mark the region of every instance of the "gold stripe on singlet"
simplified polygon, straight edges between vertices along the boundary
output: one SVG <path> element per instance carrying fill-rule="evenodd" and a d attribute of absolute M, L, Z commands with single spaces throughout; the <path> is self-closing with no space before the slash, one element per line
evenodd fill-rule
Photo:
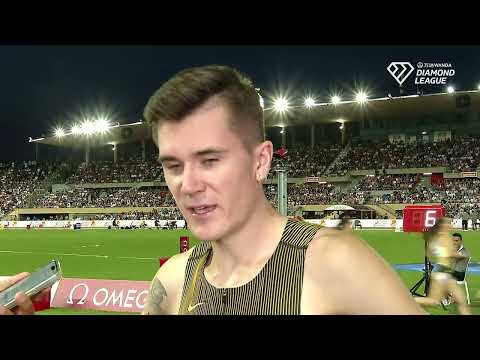
<path fill-rule="evenodd" d="M 190 315 L 292 315 L 300 313 L 301 294 L 303 281 L 305 255 L 306 249 L 320 227 L 306 222 L 293 219 L 288 219 L 280 241 L 273 254 L 256 277 L 242 286 L 231 288 L 216 288 L 207 281 L 204 274 L 204 268 L 211 253 L 211 244 L 207 242 L 202 242 L 194 248 L 188 260 L 185 272 L 185 280 L 179 313 Z"/>

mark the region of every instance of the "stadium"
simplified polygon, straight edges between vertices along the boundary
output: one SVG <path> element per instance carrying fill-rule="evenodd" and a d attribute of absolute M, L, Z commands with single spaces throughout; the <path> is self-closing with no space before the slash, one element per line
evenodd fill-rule
<path fill-rule="evenodd" d="M 343 100 L 336 96 L 322 104 L 311 98 L 293 100 L 285 98 L 265 99 L 266 135 L 283 154 L 275 157 L 269 176 L 264 182 L 264 190 L 272 205 L 282 213 L 324 226 L 334 226 L 343 218 L 360 225 L 353 230 L 374 248 L 398 273 L 409 289 L 422 277 L 424 254 L 422 233 L 404 231 L 404 208 L 413 205 L 442 206 L 462 236 L 472 256 L 464 287 L 468 290 L 473 314 L 480 314 L 476 294 L 480 289 L 480 280 L 476 271 L 480 252 L 480 179 L 480 89 L 472 91 L 446 91 L 442 93 L 393 96 L 371 99 L 361 92 L 351 99 Z M 175 203 L 165 181 L 150 127 L 144 120 L 129 122 L 102 116 L 95 116 L 72 124 L 65 124 L 46 136 L 32 136 L 29 140 L 34 155 L 30 161 L 0 163 L 0 275 L 6 276 L 42 266 L 54 257 L 60 261 L 65 279 L 80 279 L 69 288 L 65 300 L 38 314 L 136 314 L 134 303 L 141 307 L 140 295 L 163 262 L 171 256 L 197 244 Z M 85 300 L 88 286 L 95 287 L 95 280 L 120 281 L 111 283 L 113 293 L 97 291 L 89 307 Z M 439 315 L 458 314 L 454 304 L 446 308 L 427 308 L 430 313 Z"/>

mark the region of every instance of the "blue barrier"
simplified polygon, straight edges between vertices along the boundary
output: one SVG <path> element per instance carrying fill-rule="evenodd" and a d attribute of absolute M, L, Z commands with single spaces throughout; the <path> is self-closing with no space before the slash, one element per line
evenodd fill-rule
<path fill-rule="evenodd" d="M 423 272 L 425 267 L 424 263 L 412 263 L 408 264 L 395 264 L 393 267 L 397 270 L 408 271 Z M 479 273 L 480 275 L 480 263 L 470 263 L 468 268 L 468 272 L 470 275 L 470 273 L 474 274 Z M 436 264 L 431 264 L 434 266 L 434 270 L 435 270 L 437 266 Z"/>

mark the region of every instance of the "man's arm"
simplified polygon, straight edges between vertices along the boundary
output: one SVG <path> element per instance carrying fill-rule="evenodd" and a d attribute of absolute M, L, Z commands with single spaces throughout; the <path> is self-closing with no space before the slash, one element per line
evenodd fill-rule
<path fill-rule="evenodd" d="M 193 248 L 188 251 L 175 255 L 162 265 L 151 282 L 144 309 L 141 315 L 170 315 L 177 314 L 180 304 L 183 288 L 185 274 L 185 270 L 189 256 L 193 250 Z"/>
<path fill-rule="evenodd" d="M 470 256 L 470 254 L 466 251 L 464 249 L 460 250 L 462 251 L 456 252 L 451 256 L 454 258 L 458 259 L 462 259 L 469 258 Z"/>
<path fill-rule="evenodd" d="M 167 314 L 166 310 L 167 298 L 167 293 L 165 288 L 161 281 L 156 274 L 153 280 L 152 280 L 144 309 L 141 315 L 158 315 Z"/>
<path fill-rule="evenodd" d="M 318 232 L 307 251 L 307 260 L 305 266 L 306 275 L 317 290 L 318 295 L 327 301 L 329 312 L 339 314 L 425 314 L 413 298 L 397 274 L 368 244 L 348 230 L 325 229 Z"/>

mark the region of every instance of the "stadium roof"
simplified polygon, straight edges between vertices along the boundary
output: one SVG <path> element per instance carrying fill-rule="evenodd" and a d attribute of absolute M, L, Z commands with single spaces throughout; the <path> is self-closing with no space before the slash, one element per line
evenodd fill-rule
<path fill-rule="evenodd" d="M 108 132 L 105 132 L 101 134 L 85 135 L 75 134 L 69 133 L 60 137 L 53 135 L 53 136 L 34 139 L 30 138 L 30 142 L 35 143 L 46 144 L 56 146 L 61 146 L 69 148 L 83 148 L 88 143 L 92 148 L 100 146 L 135 142 L 150 138 L 151 134 L 151 129 L 145 122 L 138 122 L 134 123 L 122 125 L 118 124 L 110 127 Z"/>
<path fill-rule="evenodd" d="M 371 119 L 393 120 L 397 119 L 406 120 L 423 115 L 429 116 L 442 115 L 468 109 L 475 112 L 480 112 L 480 90 L 474 91 L 461 91 L 450 94 L 445 93 L 424 95 L 413 95 L 398 97 L 390 97 L 371 99 L 361 105 L 355 101 L 344 101 L 338 104 L 326 103 L 316 104 L 308 108 L 302 105 L 291 107 L 285 112 L 280 114 L 271 109 L 265 109 L 265 122 L 267 127 L 332 123 L 341 120 L 345 122 L 355 122 L 366 118 Z M 108 132 L 102 134 L 82 135 L 69 133 L 60 137 L 54 135 L 35 139 L 30 138 L 29 142 L 74 148 L 84 148 L 87 143 L 92 147 L 104 146 L 110 144 L 119 144 L 139 141 L 151 138 L 151 130 L 147 123 L 139 121 L 135 123 L 122 125 L 118 124 L 110 127 Z"/>
<path fill-rule="evenodd" d="M 435 116 L 435 114 L 444 114 L 453 113 L 462 109 L 469 109 L 480 113 L 480 90 L 456 92 L 451 94 L 446 93 L 423 95 L 413 95 L 398 97 L 390 97 L 371 99 L 361 105 L 354 101 L 342 102 L 336 105 L 329 103 L 316 104 L 315 106 L 308 108 L 301 106 L 294 107 L 281 114 L 276 113 L 273 109 L 266 112 L 266 127 L 274 126 L 285 127 L 292 125 L 304 125 L 337 122 L 341 119 L 345 122 L 351 122 L 360 121 L 365 118 L 373 119 L 392 120 L 398 119 L 407 120 L 419 115 Z"/>

